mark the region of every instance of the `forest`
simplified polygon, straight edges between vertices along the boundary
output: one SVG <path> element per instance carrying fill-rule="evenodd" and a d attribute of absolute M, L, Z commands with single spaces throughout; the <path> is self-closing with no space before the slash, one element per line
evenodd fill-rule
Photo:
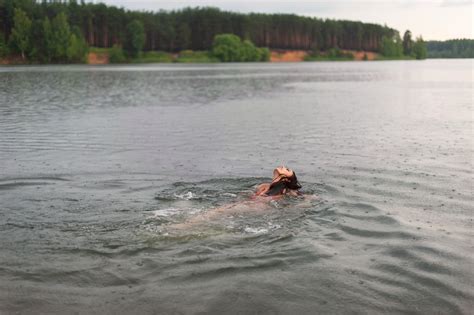
<path fill-rule="evenodd" d="M 234 34 L 247 44 L 251 43 L 258 47 L 265 47 L 271 49 L 298 49 L 317 52 L 335 49 L 382 52 L 393 44 L 400 48 L 402 41 L 397 30 L 382 25 L 352 21 L 323 19 L 286 14 L 244 14 L 224 11 L 211 7 L 186 8 L 181 10 L 152 12 L 144 11 L 132 11 L 99 3 L 68 1 L 0 0 L 0 56 L 10 52 L 15 52 L 26 58 L 43 62 L 80 62 L 85 50 L 89 47 L 105 48 L 120 47 L 129 55 L 135 55 L 141 51 L 165 51 L 170 52 L 211 50 L 216 36 L 222 34 Z"/>
<path fill-rule="evenodd" d="M 428 51 L 428 58 L 474 58 L 474 39 L 452 39 L 454 40 L 440 41 L 428 41 L 426 44 Z"/>

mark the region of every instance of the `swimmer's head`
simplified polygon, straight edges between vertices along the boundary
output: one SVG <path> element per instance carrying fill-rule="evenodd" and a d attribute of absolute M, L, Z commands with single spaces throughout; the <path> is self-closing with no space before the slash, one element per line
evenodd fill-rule
<path fill-rule="evenodd" d="M 295 172 L 292 170 L 283 166 L 274 169 L 273 174 L 272 184 L 278 183 L 280 182 L 284 182 L 287 188 L 296 190 L 301 188 L 301 186 L 298 181 Z"/>

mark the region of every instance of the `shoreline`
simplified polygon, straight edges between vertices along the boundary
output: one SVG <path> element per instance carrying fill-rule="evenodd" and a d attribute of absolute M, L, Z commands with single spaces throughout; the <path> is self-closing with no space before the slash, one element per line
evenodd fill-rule
<path fill-rule="evenodd" d="M 312 60 L 304 60 L 311 56 L 311 51 L 303 50 L 272 49 L 271 51 L 270 62 L 300 62 L 323 61 L 360 61 L 365 60 L 369 61 L 374 60 L 378 60 L 382 56 L 378 53 L 369 51 L 341 50 L 341 52 L 350 54 L 354 55 L 352 59 L 348 58 L 329 58 L 324 55 L 328 52 L 323 52 L 322 56 L 316 58 Z M 367 59 L 364 59 L 365 55 Z"/>
<path fill-rule="evenodd" d="M 311 55 L 311 51 L 303 50 L 279 49 L 271 49 L 269 63 L 296 62 L 340 61 L 360 61 L 364 60 L 368 61 L 379 60 L 383 60 L 382 56 L 378 53 L 366 51 L 342 50 L 342 52 L 351 54 L 355 57 L 351 59 L 345 58 L 327 58 L 324 54 L 312 60 L 307 60 Z M 155 51 L 151 52 L 146 52 L 143 54 L 158 54 L 162 57 L 158 59 L 152 58 L 150 59 L 145 56 L 130 60 L 128 63 L 203 63 L 202 59 L 194 58 L 180 58 L 180 53 Z M 99 48 L 92 47 L 87 55 L 87 62 L 78 64 L 98 65 L 115 64 L 110 62 L 110 54 L 109 49 Z M 0 66 L 5 65 L 49 65 L 55 63 L 37 63 L 26 60 L 22 60 L 20 56 L 15 55 L 11 55 L 0 59 Z M 216 63 L 223 63 L 219 61 L 210 60 L 209 62 Z M 68 64 L 75 64 L 73 63 L 65 63 Z"/>

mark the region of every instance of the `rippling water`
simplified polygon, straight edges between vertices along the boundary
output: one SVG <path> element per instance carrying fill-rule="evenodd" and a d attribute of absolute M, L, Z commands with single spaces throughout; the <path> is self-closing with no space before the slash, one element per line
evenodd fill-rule
<path fill-rule="evenodd" d="M 175 66 L 102 66 L 0 67 L 0 313 L 162 313 L 263 314 L 368 313 L 469 314 L 473 307 L 472 127 L 473 91 L 472 60 L 431 60 L 427 61 Z M 266 202 L 248 199 L 256 184 L 268 180 L 274 166 L 284 163 L 296 170 L 307 197 Z"/>

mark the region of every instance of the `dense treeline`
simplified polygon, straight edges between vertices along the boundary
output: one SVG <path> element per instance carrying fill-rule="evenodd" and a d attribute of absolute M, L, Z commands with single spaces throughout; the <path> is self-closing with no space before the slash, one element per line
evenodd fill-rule
<path fill-rule="evenodd" d="M 143 47 L 144 51 L 155 50 L 174 51 L 189 50 L 211 50 L 215 35 L 226 33 L 234 34 L 243 39 L 248 39 L 260 47 L 287 49 L 326 50 L 333 48 L 375 51 L 380 51 L 383 38 L 393 38 L 398 36 L 398 32 L 388 27 L 375 24 L 347 21 L 325 20 L 288 14 L 244 14 L 222 11 L 216 8 L 188 8 L 171 12 L 161 11 L 157 12 L 131 11 L 103 4 L 69 1 L 0 0 L 0 35 L 7 43 L 13 34 L 15 9 L 21 9 L 34 25 L 47 19 L 52 20 L 62 12 L 66 15 L 71 29 L 81 34 L 89 46 L 100 47 L 111 47 L 116 44 L 125 47 L 130 44 L 127 40 L 127 28 L 134 20 L 142 24 L 144 32 L 144 42 Z"/>
<path fill-rule="evenodd" d="M 23 60 L 29 59 L 45 63 L 56 62 L 84 62 L 88 47 L 77 25 L 71 29 L 66 15 L 63 11 L 50 20 L 48 17 L 32 21 L 24 11 L 15 7 L 13 17 L 13 27 L 7 44 L 3 36 L 0 37 L 0 56 L 8 55 L 11 51 L 20 53 Z"/>
<path fill-rule="evenodd" d="M 428 56 L 430 58 L 474 58 L 474 39 L 453 39 L 455 40 L 439 41 L 427 41 L 426 46 L 427 44 Z"/>

